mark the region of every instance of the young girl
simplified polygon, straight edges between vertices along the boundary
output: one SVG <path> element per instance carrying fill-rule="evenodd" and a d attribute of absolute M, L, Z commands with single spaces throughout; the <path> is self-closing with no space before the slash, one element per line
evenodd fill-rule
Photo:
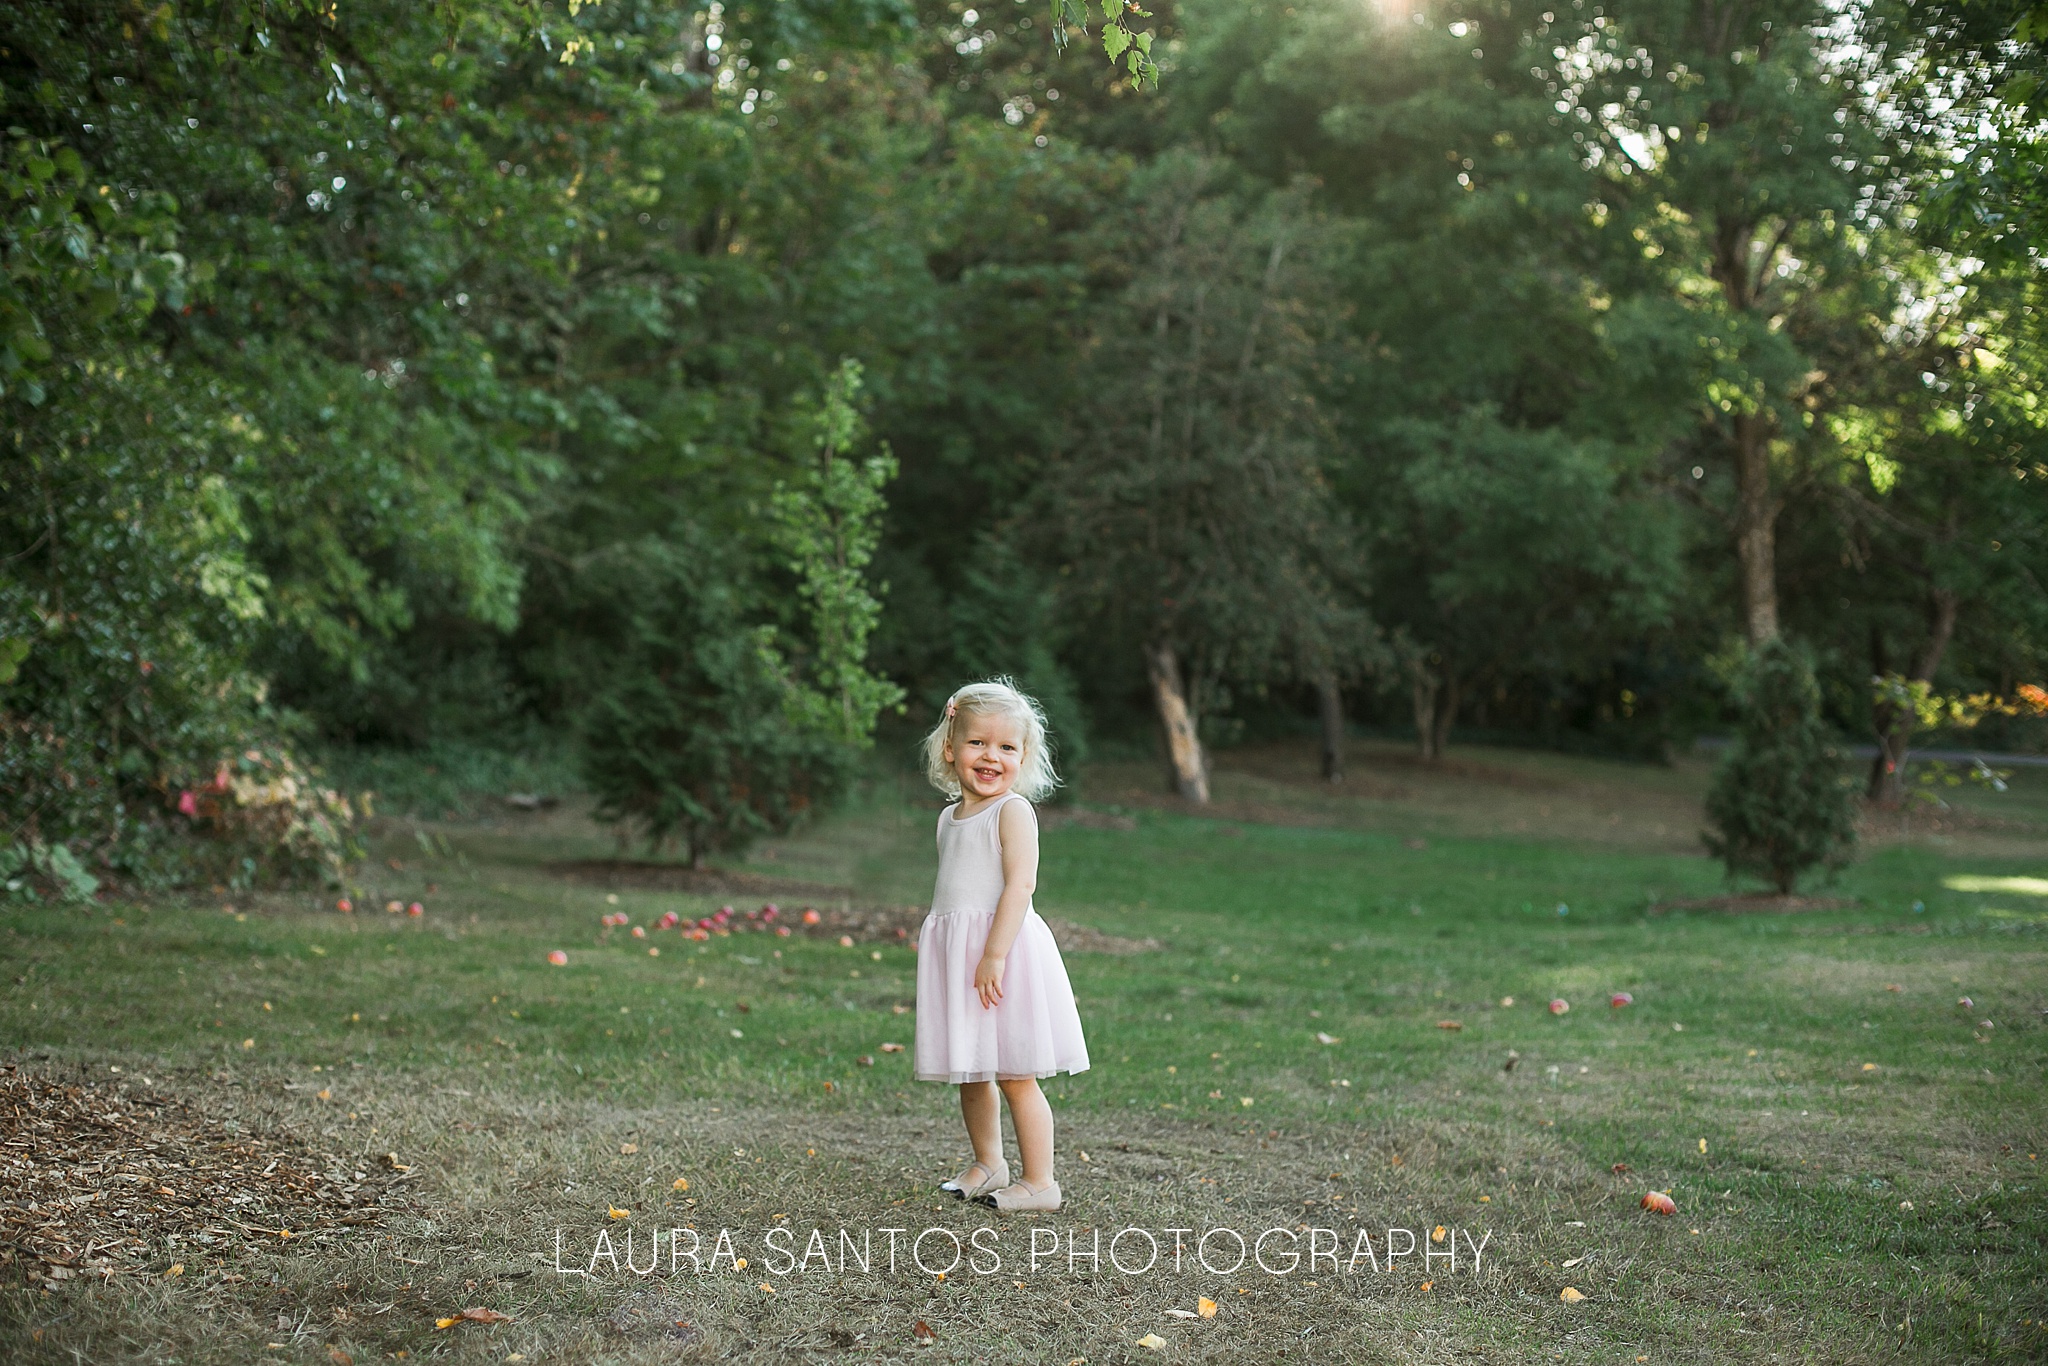
<path fill-rule="evenodd" d="M 1064 963 L 1048 927 L 1030 904 L 1037 873 L 1037 824 L 1031 801 L 1056 786 L 1042 713 L 1035 702 L 1002 680 L 963 686 L 946 704 L 944 717 L 924 742 L 929 781 L 957 800 L 938 819 L 939 866 L 932 908 L 919 934 L 914 1072 L 918 1080 L 955 1084 L 976 1161 L 940 1189 L 1004 1210 L 1058 1210 L 1062 1197 L 1053 1173 L 1053 1119 L 1037 1078 L 1085 1070 L 1090 1063 Z M 1022 1179 L 1012 1184 L 1002 1148 L 997 1088 L 1008 1101 L 1023 1166 Z"/>

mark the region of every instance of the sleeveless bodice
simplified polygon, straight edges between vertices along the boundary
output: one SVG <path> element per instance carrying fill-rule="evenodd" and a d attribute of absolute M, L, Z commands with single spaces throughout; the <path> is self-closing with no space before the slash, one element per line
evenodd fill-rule
<path fill-rule="evenodd" d="M 1012 800 L 1024 800 L 1020 794 L 1009 793 L 964 820 L 956 820 L 957 803 L 942 810 L 937 824 L 938 871 L 931 909 L 933 916 L 963 912 L 994 914 L 1005 884 L 997 813 Z"/>

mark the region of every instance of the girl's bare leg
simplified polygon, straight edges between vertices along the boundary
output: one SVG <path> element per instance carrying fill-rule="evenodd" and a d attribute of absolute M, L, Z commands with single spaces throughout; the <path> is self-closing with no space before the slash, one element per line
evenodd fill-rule
<path fill-rule="evenodd" d="M 1054 1124 L 1051 1109 L 1035 1077 L 999 1079 L 997 1084 L 1007 1098 L 1023 1165 L 1022 1180 L 1035 1188 L 1041 1188 L 1054 1179 Z"/>
<path fill-rule="evenodd" d="M 1002 1158 L 1000 1119 L 1000 1104 L 995 1085 L 986 1081 L 962 1083 L 959 1088 L 961 1111 L 976 1160 L 990 1173 L 995 1173 L 995 1166 Z"/>

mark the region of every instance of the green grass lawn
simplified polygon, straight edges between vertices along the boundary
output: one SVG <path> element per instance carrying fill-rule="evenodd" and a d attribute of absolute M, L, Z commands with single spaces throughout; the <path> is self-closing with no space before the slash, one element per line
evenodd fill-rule
<path fill-rule="evenodd" d="M 2011 884 L 1957 891 L 1950 881 L 2048 874 L 2042 795 L 2023 774 L 2009 803 L 1887 825 L 1832 889 L 1847 907 L 1749 916 L 1683 905 L 1727 890 L 1695 840 L 1703 772 L 1469 750 L 1438 772 L 1377 746 L 1335 796 L 1306 777 L 1312 756 L 1274 747 L 1223 756 L 1214 811 L 1190 815 L 1155 794 L 1150 771 L 1106 766 L 1082 775 L 1083 818 L 1049 818 L 1037 905 L 1048 915 L 1158 948 L 1068 954 L 1095 1067 L 1047 1085 L 1059 1119 L 1065 1212 L 1009 1222 L 932 1196 L 966 1152 L 948 1090 L 911 1082 L 908 1063 L 915 956 L 899 944 L 746 934 L 697 942 L 602 928 L 604 913 L 703 915 L 723 899 L 566 876 L 557 864 L 616 852 L 574 812 L 385 826 L 347 916 L 312 894 L 6 911 L 0 1037 L 25 1069 L 156 1093 L 365 1164 L 388 1152 L 414 1171 L 382 1224 L 297 1241 L 262 1237 L 151 1247 L 112 1279 L 4 1292 L 0 1330 L 16 1360 L 305 1361 L 431 1356 L 466 1361 L 892 1358 L 1011 1361 L 2021 1361 L 2048 1357 L 2048 1209 L 2042 1198 L 2048 899 Z M 1033 1230 L 1336 1228 L 1350 1255 L 1355 1229 L 1438 1227 L 1489 1239 L 1479 1270 L 1409 1259 L 1392 1269 L 1120 1273 L 1024 1259 Z M 823 826 L 757 850 L 747 869 L 862 904 L 915 903 L 930 889 L 932 801 L 888 777 Z M 764 1254 L 763 1230 L 970 1229 L 1000 1225 L 1002 1274 L 783 1273 Z M 668 1277 L 555 1275 L 554 1230 L 578 1260 L 604 1230 L 730 1227 L 750 1266 Z M 469 1303 L 512 1314 L 509 1324 L 434 1328 Z M 1203 1295 L 1222 1303 L 1215 1319 L 1170 1317 Z M 1637 1208 L 1649 1189 L 1671 1193 L 1675 1218 Z M 423 918 L 384 913 L 388 898 L 423 901 Z"/>

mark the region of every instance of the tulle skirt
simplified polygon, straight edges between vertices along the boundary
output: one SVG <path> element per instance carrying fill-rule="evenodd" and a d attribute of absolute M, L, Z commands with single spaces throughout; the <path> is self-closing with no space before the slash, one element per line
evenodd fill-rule
<path fill-rule="evenodd" d="M 1046 1076 L 1087 1070 L 1089 1062 L 1075 1001 L 1059 950 L 1048 926 L 1037 912 L 1029 910 L 1005 964 L 1001 1002 L 984 1009 L 974 988 L 974 977 L 995 913 L 960 911 L 928 915 L 919 933 L 914 1073 L 917 1080 L 948 1083 Z"/>

